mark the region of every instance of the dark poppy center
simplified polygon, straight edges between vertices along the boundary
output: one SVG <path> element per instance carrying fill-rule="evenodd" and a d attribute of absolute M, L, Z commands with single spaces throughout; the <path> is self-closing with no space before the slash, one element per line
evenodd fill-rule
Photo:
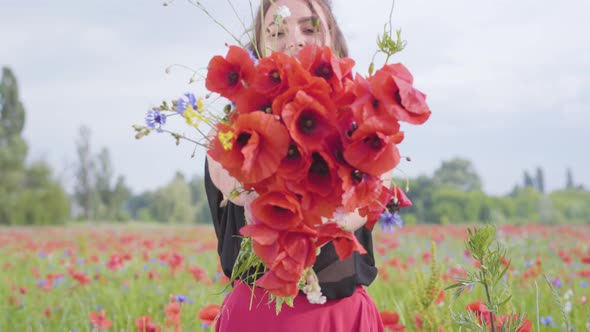
<path fill-rule="evenodd" d="M 236 141 L 241 146 L 245 146 L 248 142 L 251 136 L 251 134 L 247 133 L 241 133 L 238 137 Z"/>
<path fill-rule="evenodd" d="M 292 144 L 289 148 L 288 150 L 287 157 L 289 160 L 293 160 L 299 158 L 300 156 L 300 154 L 296 146 Z"/>
<path fill-rule="evenodd" d="M 357 184 L 361 183 L 364 174 L 360 171 L 358 170 L 354 170 L 351 174 L 352 181 L 356 184 Z"/>
<path fill-rule="evenodd" d="M 310 173 L 316 174 L 322 177 L 329 175 L 330 171 L 328 166 L 326 162 L 317 152 L 312 155 L 313 161 L 310 168 Z"/>
<path fill-rule="evenodd" d="M 272 82 L 276 83 L 280 83 L 281 82 L 281 78 L 279 72 L 276 70 L 274 70 L 269 73 L 269 78 Z"/>
<path fill-rule="evenodd" d="M 299 122 L 299 127 L 302 132 L 307 133 L 311 133 L 315 129 L 317 125 L 317 121 L 316 117 L 311 114 L 304 114 L 300 117 Z"/>
<path fill-rule="evenodd" d="M 398 89 L 394 94 L 394 98 L 397 102 L 398 103 L 401 105 L 402 103 L 400 92 Z"/>
<path fill-rule="evenodd" d="M 354 121 L 353 121 L 350 126 L 350 128 L 346 133 L 348 137 L 351 137 L 356 129 L 358 129 L 358 124 Z"/>
<path fill-rule="evenodd" d="M 281 214 L 285 214 L 290 212 L 291 211 L 285 208 L 280 206 L 274 205 L 273 208 L 274 212 Z"/>
<path fill-rule="evenodd" d="M 379 100 L 375 99 L 373 99 L 372 104 L 372 105 L 374 108 L 378 108 L 380 104 Z"/>
<path fill-rule="evenodd" d="M 228 75 L 228 83 L 231 85 L 236 85 L 238 83 L 239 75 L 237 72 L 230 72 Z"/>
<path fill-rule="evenodd" d="M 319 64 L 315 71 L 316 76 L 322 77 L 323 78 L 327 80 L 329 80 L 333 77 L 334 73 L 332 67 L 329 63 L 324 62 L 320 64 Z"/>
<path fill-rule="evenodd" d="M 382 146 L 382 140 L 376 135 L 372 135 L 370 136 L 365 138 L 363 141 L 367 144 L 373 149 L 377 150 L 381 148 Z"/>

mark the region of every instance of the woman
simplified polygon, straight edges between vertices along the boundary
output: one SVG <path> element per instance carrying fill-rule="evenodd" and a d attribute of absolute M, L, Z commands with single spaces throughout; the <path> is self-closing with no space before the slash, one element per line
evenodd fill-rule
<path fill-rule="evenodd" d="M 314 266 L 323 294 L 329 300 L 324 304 L 310 304 L 302 293 L 294 299 L 294 308 L 284 305 L 280 314 L 276 316 L 274 304 L 269 305 L 264 290 L 256 288 L 252 299 L 252 288 L 242 283 L 236 283 L 232 292 L 226 297 L 216 327 L 216 331 L 279 331 L 283 332 L 298 331 L 354 331 L 379 332 L 384 330 L 378 310 L 363 287 L 371 284 L 377 273 L 374 263 L 371 232 L 363 226 L 365 220 L 357 214 L 351 214 L 343 221 L 348 229 L 355 230 L 355 235 L 368 253 L 361 255 L 355 252 L 351 258 L 340 261 L 331 244 L 323 246 Z M 307 44 L 329 45 L 340 56 L 347 56 L 347 47 L 341 32 L 333 16 L 329 0 L 264 0 L 263 5 L 263 18 L 257 17 L 255 21 L 256 47 L 251 48 L 258 54 L 269 54 L 273 51 L 280 51 L 294 55 Z M 218 240 L 218 251 L 224 273 L 229 277 L 240 248 L 239 230 L 245 223 L 243 204 L 249 199 L 246 195 L 234 198 L 222 207 L 222 203 L 239 184 L 215 161 L 208 157 L 205 172 L 206 190 Z M 277 24 L 277 13 L 281 13 L 282 23 Z M 288 14 L 284 16 L 286 6 Z"/>

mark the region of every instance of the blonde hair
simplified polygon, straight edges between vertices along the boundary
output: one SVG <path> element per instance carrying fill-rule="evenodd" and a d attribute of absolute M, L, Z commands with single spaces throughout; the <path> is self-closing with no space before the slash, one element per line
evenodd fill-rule
<path fill-rule="evenodd" d="M 300 0 L 306 2 L 312 13 L 317 14 L 313 5 L 314 3 L 318 5 L 323 12 L 328 22 L 326 22 L 328 29 L 328 33 L 330 33 L 333 45 L 329 45 L 335 54 L 341 57 L 348 57 L 348 48 L 341 30 L 336 21 L 332 11 L 331 0 Z M 248 48 L 255 54 L 264 54 L 261 48 L 262 30 L 262 21 L 266 15 L 273 1 L 274 0 L 263 0 L 261 4 L 262 10 L 259 8 L 253 25 L 254 36 L 256 43 L 249 43 Z"/>

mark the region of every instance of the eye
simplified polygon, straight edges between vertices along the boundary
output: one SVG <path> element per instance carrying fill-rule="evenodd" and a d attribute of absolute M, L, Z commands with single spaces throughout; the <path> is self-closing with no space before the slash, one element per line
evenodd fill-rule
<path fill-rule="evenodd" d="M 313 28 L 304 28 L 303 31 L 304 34 L 312 34 L 316 33 L 316 30 Z"/>
<path fill-rule="evenodd" d="M 284 32 L 282 31 L 274 31 L 276 32 L 271 32 L 270 35 L 272 38 L 277 38 L 282 37 L 284 36 Z"/>

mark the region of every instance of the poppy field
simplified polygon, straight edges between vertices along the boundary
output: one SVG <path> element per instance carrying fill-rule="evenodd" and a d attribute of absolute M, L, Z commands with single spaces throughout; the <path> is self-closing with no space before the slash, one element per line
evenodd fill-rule
<path fill-rule="evenodd" d="M 213 228 L 209 226 L 167 226 L 133 224 L 124 226 L 110 225 L 33 228 L 0 228 L 0 331 L 146 331 L 209 331 L 225 295 L 230 289 L 227 278 L 220 272 Z M 474 270 L 478 264 L 465 249 L 466 226 L 408 226 L 390 233 L 374 229 L 374 248 L 379 274 L 368 290 L 380 310 L 387 329 L 391 331 L 429 331 L 434 321 L 445 331 L 459 331 L 451 322 L 452 315 L 467 311 L 480 315 L 485 312 L 485 293 L 479 285 L 473 285 L 453 302 L 453 291 L 443 289 Z M 511 292 L 512 298 L 498 315 L 525 314 L 528 320 L 520 331 L 590 331 L 590 226 L 547 226 L 498 226 L 497 239 L 509 251 L 504 263 L 510 265 L 501 285 Z"/>

